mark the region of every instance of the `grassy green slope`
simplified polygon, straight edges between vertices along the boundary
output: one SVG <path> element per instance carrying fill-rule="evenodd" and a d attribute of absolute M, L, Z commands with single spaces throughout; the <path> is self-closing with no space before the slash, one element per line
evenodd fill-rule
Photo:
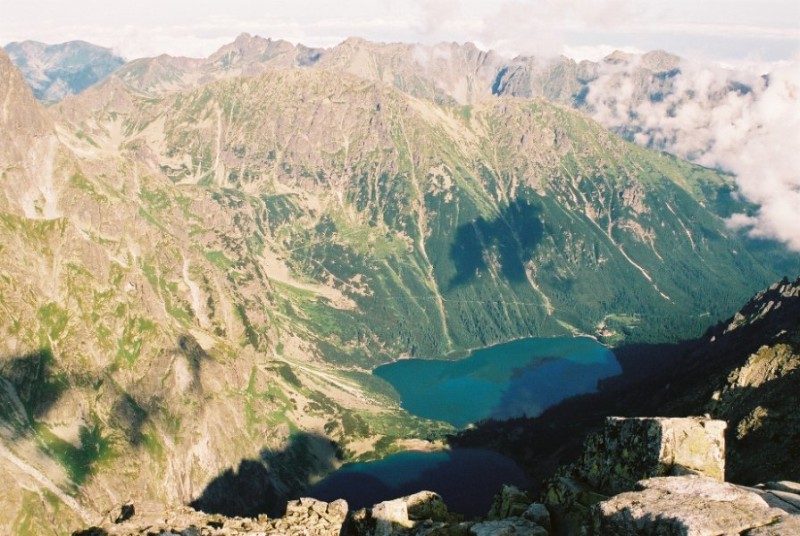
<path fill-rule="evenodd" d="M 157 157 L 161 169 L 176 183 L 192 182 L 238 195 L 261 216 L 256 228 L 242 232 L 288 262 L 295 276 L 338 289 L 359 306 L 349 310 L 302 305 L 294 313 L 330 359 L 369 366 L 400 353 L 438 355 L 522 336 L 577 332 L 598 334 L 611 342 L 676 339 L 693 336 L 756 289 L 777 277 L 777 261 L 752 254 L 753 247 L 726 230 L 720 214 L 729 209 L 719 197 L 732 186 L 728 177 L 629 145 L 577 113 L 540 101 L 501 100 L 489 105 L 465 108 L 440 107 L 364 81 L 332 73 L 273 72 L 256 79 L 236 79 L 142 103 L 139 114 L 127 121 L 130 139 L 156 139 L 163 149 Z M 258 259 L 258 250 L 245 254 Z"/>

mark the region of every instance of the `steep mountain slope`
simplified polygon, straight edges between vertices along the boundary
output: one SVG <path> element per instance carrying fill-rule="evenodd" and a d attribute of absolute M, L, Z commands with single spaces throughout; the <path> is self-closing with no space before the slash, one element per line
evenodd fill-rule
<path fill-rule="evenodd" d="M 2 533 L 40 534 L 54 527 L 59 533 L 91 521 L 125 494 L 177 504 L 197 498 L 208 483 L 231 467 L 269 467 L 268 480 L 276 501 L 305 487 L 314 474 L 327 474 L 342 458 L 373 450 L 375 441 L 384 437 L 384 445 L 438 429 L 400 413 L 395 402 L 378 392 L 367 394 L 357 378 L 334 375 L 305 358 L 308 345 L 295 348 L 291 356 L 304 358 L 306 364 L 294 366 L 274 352 L 266 355 L 238 344 L 270 333 L 266 315 L 280 314 L 270 283 L 262 277 L 253 283 L 253 302 L 237 302 L 236 289 L 246 289 L 229 265 L 218 266 L 224 257 L 205 253 L 210 243 L 191 239 L 198 215 L 203 229 L 218 229 L 224 239 L 237 240 L 236 234 L 227 230 L 210 191 L 198 190 L 193 200 L 172 191 L 167 197 L 148 197 L 152 187 L 165 181 L 139 164 L 98 146 L 91 158 L 62 144 L 51 119 L 33 98 L 20 73 L 0 53 L 3 151 L 0 208 L 0 419 L 0 473 L 9 484 L 2 496 Z M 162 208 L 157 221 L 141 198 L 175 207 L 174 219 Z"/>
<path fill-rule="evenodd" d="M 735 206 L 727 177 L 628 145 L 579 115 L 541 101 L 500 100 L 469 108 L 440 107 L 379 85 L 333 73 L 292 70 L 221 82 L 156 99 L 138 99 L 127 116 L 108 113 L 85 120 L 63 106 L 72 128 L 99 141 L 111 131 L 124 133 L 123 147 L 135 148 L 154 173 L 162 173 L 182 189 L 194 184 L 216 188 L 256 212 L 243 234 L 268 246 L 224 253 L 236 262 L 267 255 L 284 260 L 296 275 L 333 288 L 358 306 L 353 311 L 337 310 L 334 325 L 349 324 L 386 342 L 400 342 L 393 350 L 433 355 L 531 334 L 554 334 L 572 330 L 618 340 L 626 329 L 630 339 L 650 340 L 699 331 L 711 318 L 724 316 L 726 304 L 753 291 L 751 281 L 765 283 L 776 274 L 727 231 L 719 215 Z M 693 290 L 698 284 L 714 291 L 698 294 Z M 419 329 L 418 314 L 426 319 L 424 333 Z"/>
<path fill-rule="evenodd" d="M 760 285 L 777 278 L 774 258 L 762 258 L 726 230 L 720 214 L 734 206 L 729 177 L 631 146 L 575 112 L 538 100 L 501 99 L 470 107 L 444 106 L 356 76 L 323 70 L 274 69 L 254 77 L 234 77 L 159 95 L 143 95 L 117 76 L 46 111 L 32 97 L 18 71 L 0 54 L 2 200 L 0 204 L 0 357 L 1 474 L 25 491 L 4 496 L 4 531 L 37 533 L 53 516 L 66 528 L 115 504 L 126 494 L 176 504 L 219 493 L 221 482 L 252 484 L 251 475 L 272 500 L 267 510 L 346 459 L 377 455 L 409 445 L 406 439 L 434 439 L 449 427 L 402 413 L 390 388 L 369 374 L 371 368 L 405 354 L 435 357 L 521 336 L 594 332 L 608 341 L 667 340 L 698 331 Z"/>
<path fill-rule="evenodd" d="M 101 81 L 124 63 L 123 59 L 117 56 L 109 49 L 81 41 L 74 41 L 53 45 L 32 41 L 10 43 L 3 48 L 14 63 L 21 71 L 32 88 L 37 99 L 47 102 L 56 102 L 71 94 L 76 94 Z"/>

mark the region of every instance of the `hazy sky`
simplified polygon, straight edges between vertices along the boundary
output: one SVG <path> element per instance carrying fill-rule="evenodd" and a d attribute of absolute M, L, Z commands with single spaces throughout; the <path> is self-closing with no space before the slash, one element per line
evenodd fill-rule
<path fill-rule="evenodd" d="M 0 44 L 27 39 L 54 43 L 80 39 L 111 47 L 128 59 L 165 53 L 176 55 L 206 56 L 243 32 L 317 46 L 331 46 L 353 35 L 373 40 L 431 43 L 441 41 L 472 41 L 484 48 L 493 48 L 509 54 L 522 52 L 549 55 L 563 53 L 575 57 L 596 57 L 615 48 L 646 50 L 661 48 L 683 55 L 723 61 L 770 61 L 790 59 L 800 52 L 800 0 L 524 0 L 493 2 L 485 0 L 326 0 L 263 1 L 241 0 L 143 0 L 119 2 L 110 0 L 0 0 Z"/>

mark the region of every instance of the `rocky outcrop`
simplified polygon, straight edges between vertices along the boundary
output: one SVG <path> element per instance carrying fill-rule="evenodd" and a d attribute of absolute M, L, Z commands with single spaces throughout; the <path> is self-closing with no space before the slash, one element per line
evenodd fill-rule
<path fill-rule="evenodd" d="M 245 518 L 206 514 L 187 507 L 164 511 L 162 506 L 151 503 L 137 505 L 129 503 L 110 512 L 101 525 L 74 532 L 72 536 L 134 536 L 156 534 L 165 534 L 187 536 L 279 535 L 288 536 L 339 536 L 348 511 L 347 502 L 340 500 L 328 503 L 308 498 L 288 502 L 284 517 L 272 519 L 262 515 L 255 518 Z"/>
<path fill-rule="evenodd" d="M 725 422 L 706 418 L 629 418 L 609 417 L 602 434 L 591 437 L 587 443 L 582 457 L 575 469 L 592 486 L 613 494 L 628 490 L 642 477 L 684 474 L 701 474 L 719 480 L 724 480 L 725 454 Z"/>
<path fill-rule="evenodd" d="M 618 535 L 715 535 L 719 534 L 762 535 L 800 534 L 800 484 L 783 481 L 748 488 L 724 482 L 724 422 L 699 417 L 685 418 L 609 418 L 604 431 L 588 440 L 581 460 L 562 470 L 549 484 L 544 504 L 534 502 L 526 491 L 504 485 L 484 518 L 465 522 L 460 515 L 450 512 L 439 494 L 424 491 L 351 512 L 343 500 L 327 503 L 307 498 L 288 502 L 285 516 L 276 520 L 261 516 L 255 519 L 233 518 L 205 514 L 186 508 L 164 515 L 126 504 L 110 512 L 103 525 L 74 533 L 79 536 L 137 535 L 159 533 L 190 535 L 225 535 L 392 536 L 480 536 L 578 534 L 589 536 Z"/>
<path fill-rule="evenodd" d="M 800 534 L 800 521 L 784 510 L 772 507 L 759 495 L 735 485 L 695 475 L 676 477 L 659 477 L 641 481 L 636 486 L 636 491 L 622 493 L 591 508 L 591 534 L 644 535 L 684 534 L 691 535 L 738 534 Z"/>
<path fill-rule="evenodd" d="M 230 517 L 208 514 L 185 507 L 166 511 L 157 503 L 125 504 L 114 509 L 106 515 L 102 523 L 73 533 L 73 536 L 137 536 L 155 534 L 166 534 L 188 536 L 282 535 L 325 536 L 485 536 L 520 535 L 547 536 L 550 532 L 549 513 L 543 504 L 535 503 L 523 492 L 512 486 L 505 486 L 498 495 L 486 519 L 464 521 L 461 515 L 450 512 L 440 496 L 430 491 L 423 491 L 404 497 L 379 503 L 371 507 L 349 512 L 347 504 L 343 499 L 329 503 L 307 498 L 288 502 L 284 517 L 272 519 L 262 515 L 255 518 Z"/>
<path fill-rule="evenodd" d="M 343 533 L 352 536 L 372 535 L 379 536 L 386 536 L 396 534 L 428 534 L 449 530 L 452 525 L 458 525 L 461 516 L 450 513 L 439 495 L 429 491 L 423 491 L 412 495 L 389 501 L 385 501 L 375 505 L 371 508 L 361 509 L 352 513 L 347 522 Z"/>
<path fill-rule="evenodd" d="M 577 462 L 560 470 L 548 484 L 544 495 L 545 503 L 550 506 L 562 528 L 568 533 L 578 532 L 586 522 L 591 506 L 613 495 L 632 490 L 640 479 L 672 475 L 699 474 L 720 481 L 724 479 L 724 440 L 725 422 L 702 418 L 627 418 L 609 417 L 602 433 L 591 436 L 586 442 L 582 456 Z"/>
<path fill-rule="evenodd" d="M 789 482 L 774 482 L 755 488 L 747 488 L 724 482 L 726 422 L 703 417 L 681 418 L 612 418 L 607 419 L 604 430 L 588 439 L 583 453 L 577 462 L 560 470 L 547 486 L 544 499 L 554 516 L 558 534 L 639 535 L 787 534 L 800 533 L 800 522 L 796 516 L 800 509 L 800 486 Z"/>

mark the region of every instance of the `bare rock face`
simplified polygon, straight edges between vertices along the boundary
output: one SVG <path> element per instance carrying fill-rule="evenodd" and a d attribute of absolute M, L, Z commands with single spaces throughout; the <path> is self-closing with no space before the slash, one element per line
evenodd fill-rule
<path fill-rule="evenodd" d="M 602 435 L 593 437 L 588 441 L 581 461 L 586 481 L 592 486 L 613 494 L 632 489 L 637 481 L 645 477 L 684 474 L 699 474 L 718 480 L 724 480 L 725 455 L 724 440 L 726 422 L 702 418 L 623 418 L 609 417 Z"/>
<path fill-rule="evenodd" d="M 594 506 L 591 512 L 591 534 L 642 535 L 680 535 L 748 534 L 752 530 L 776 530 L 781 527 L 780 532 L 770 532 L 774 534 L 797 533 L 798 521 L 782 510 L 772 508 L 758 495 L 734 485 L 695 475 L 678 477 L 660 477 L 644 480 L 637 484 L 637 491 L 623 493 Z"/>
<path fill-rule="evenodd" d="M 574 464 L 563 469 L 547 484 L 544 502 L 550 507 L 562 528 L 568 532 L 577 531 L 585 524 L 591 507 L 613 495 L 635 489 L 637 481 L 647 478 L 673 475 L 698 474 L 720 482 L 724 479 L 725 439 L 726 422 L 697 417 L 687 418 L 623 418 L 609 417 L 603 432 L 587 439 L 582 457 Z"/>
<path fill-rule="evenodd" d="M 449 513 L 447 507 L 440 496 L 436 493 L 428 491 L 423 491 L 404 497 L 379 503 L 369 509 L 362 509 L 353 513 L 348 520 L 345 530 L 345 534 L 364 536 L 386 536 L 398 534 L 445 534 L 452 529 L 451 525 L 459 526 L 460 516 Z"/>

